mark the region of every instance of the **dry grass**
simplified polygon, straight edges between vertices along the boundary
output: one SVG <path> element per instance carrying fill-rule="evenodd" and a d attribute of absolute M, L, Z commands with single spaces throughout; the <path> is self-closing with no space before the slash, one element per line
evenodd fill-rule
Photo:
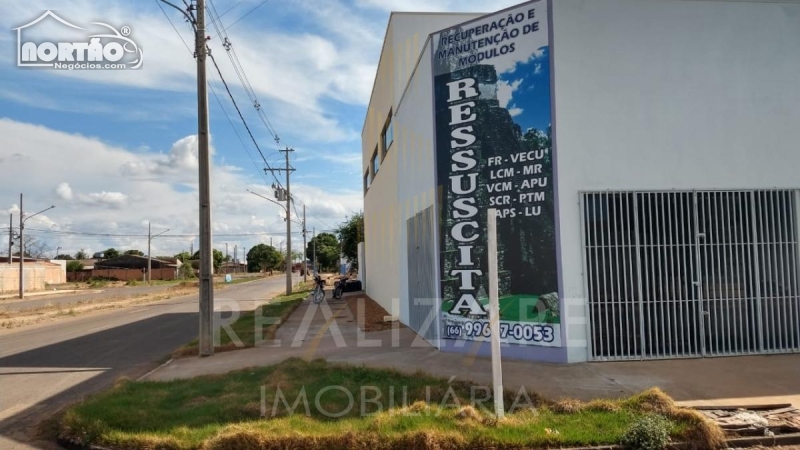
<path fill-rule="evenodd" d="M 141 294 L 126 295 L 123 287 L 118 288 L 122 291 L 119 296 L 101 299 L 87 300 L 68 303 L 58 303 L 14 311 L 0 311 L 0 329 L 4 328 L 11 329 L 35 324 L 56 319 L 105 310 L 126 308 L 132 306 L 150 303 L 193 294 L 197 292 L 199 286 L 198 282 L 184 281 L 168 287 L 158 292 Z M 224 289 L 231 285 L 223 282 L 215 281 L 215 290 Z M 239 283 L 253 281 L 256 277 L 238 279 Z"/>
<path fill-rule="evenodd" d="M 147 294 L 81 301 L 65 304 L 51 304 L 39 307 L 15 311 L 5 311 L 0 313 L 0 328 L 12 329 L 69 316 L 74 316 L 104 310 L 117 309 L 169 299 L 173 297 L 193 294 L 195 290 L 187 289 L 173 290 L 169 292 L 162 292 Z"/>

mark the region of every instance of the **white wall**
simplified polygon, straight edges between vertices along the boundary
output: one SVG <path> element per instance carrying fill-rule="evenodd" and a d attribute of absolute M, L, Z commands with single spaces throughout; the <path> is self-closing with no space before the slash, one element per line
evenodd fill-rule
<path fill-rule="evenodd" d="M 432 79 L 428 49 L 420 59 L 428 34 L 478 16 L 478 14 L 392 13 L 362 134 L 362 175 L 369 167 L 370 161 L 390 111 L 394 113 L 394 142 L 387 150 L 378 172 L 364 198 L 365 226 L 365 250 L 368 279 L 366 286 L 367 294 L 392 314 L 400 315 L 402 322 L 407 323 L 408 315 L 407 293 L 408 285 L 406 246 L 406 220 L 431 204 L 433 200 L 433 140 Z M 409 85 L 413 73 L 416 77 Z"/>
<path fill-rule="evenodd" d="M 588 190 L 685 189 L 800 187 L 800 14 L 800 2 L 693 1 L 675 0 L 558 0 L 553 2 L 553 43 L 556 115 L 557 175 L 561 228 L 561 249 L 564 297 L 585 301 L 580 242 L 579 192 Z M 569 354 L 570 362 L 587 359 L 586 347 L 574 342 Z M 585 327 L 569 327 L 570 339 L 585 338 Z M 568 313 L 583 315 L 580 305 Z"/>

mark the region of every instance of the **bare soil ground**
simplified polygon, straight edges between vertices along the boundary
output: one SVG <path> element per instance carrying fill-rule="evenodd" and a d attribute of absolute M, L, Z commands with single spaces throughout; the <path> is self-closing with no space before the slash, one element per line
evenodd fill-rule
<path fill-rule="evenodd" d="M 384 321 L 384 317 L 390 315 L 384 308 L 364 293 L 357 294 L 346 298 L 348 306 L 356 320 L 359 327 L 365 332 L 370 332 L 388 330 L 395 326 L 403 326 L 399 322 L 395 323 Z"/>
<path fill-rule="evenodd" d="M 17 311 L 8 311 L 0 312 L 0 329 L 5 328 L 10 329 L 38 323 L 45 321 L 82 314 L 90 312 L 108 309 L 116 309 L 168 299 L 173 297 L 187 295 L 196 292 L 197 288 L 186 286 L 176 286 L 162 292 L 125 297 L 108 298 L 84 301 L 80 301 L 75 303 L 50 305 Z"/>

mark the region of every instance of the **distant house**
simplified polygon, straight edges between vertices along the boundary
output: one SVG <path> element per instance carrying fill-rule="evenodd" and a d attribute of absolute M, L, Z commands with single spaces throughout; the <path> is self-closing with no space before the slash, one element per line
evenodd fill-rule
<path fill-rule="evenodd" d="M 243 263 L 239 262 L 230 261 L 228 262 L 223 262 L 218 269 L 216 273 L 224 274 L 243 273 L 247 273 L 247 265 Z"/>
<path fill-rule="evenodd" d="M 148 266 L 148 258 L 143 256 L 131 255 L 125 254 L 118 257 L 95 262 L 94 268 L 99 269 L 137 269 L 146 270 Z M 154 269 L 164 269 L 169 268 L 176 269 L 180 267 L 180 263 L 172 257 L 173 261 L 167 261 L 160 259 L 152 258 L 150 265 Z"/>

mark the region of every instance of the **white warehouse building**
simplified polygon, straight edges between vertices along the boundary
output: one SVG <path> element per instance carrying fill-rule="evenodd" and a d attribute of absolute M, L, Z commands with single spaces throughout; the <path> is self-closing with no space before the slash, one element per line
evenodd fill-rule
<path fill-rule="evenodd" d="M 800 352 L 800 27 L 800 1 L 537 0 L 491 14 L 393 13 L 390 18 L 362 136 L 365 233 L 363 275 L 368 295 L 442 351 L 488 353 L 487 210 L 497 208 L 501 339 L 504 357 L 565 363 L 599 360 L 629 360 Z"/>

